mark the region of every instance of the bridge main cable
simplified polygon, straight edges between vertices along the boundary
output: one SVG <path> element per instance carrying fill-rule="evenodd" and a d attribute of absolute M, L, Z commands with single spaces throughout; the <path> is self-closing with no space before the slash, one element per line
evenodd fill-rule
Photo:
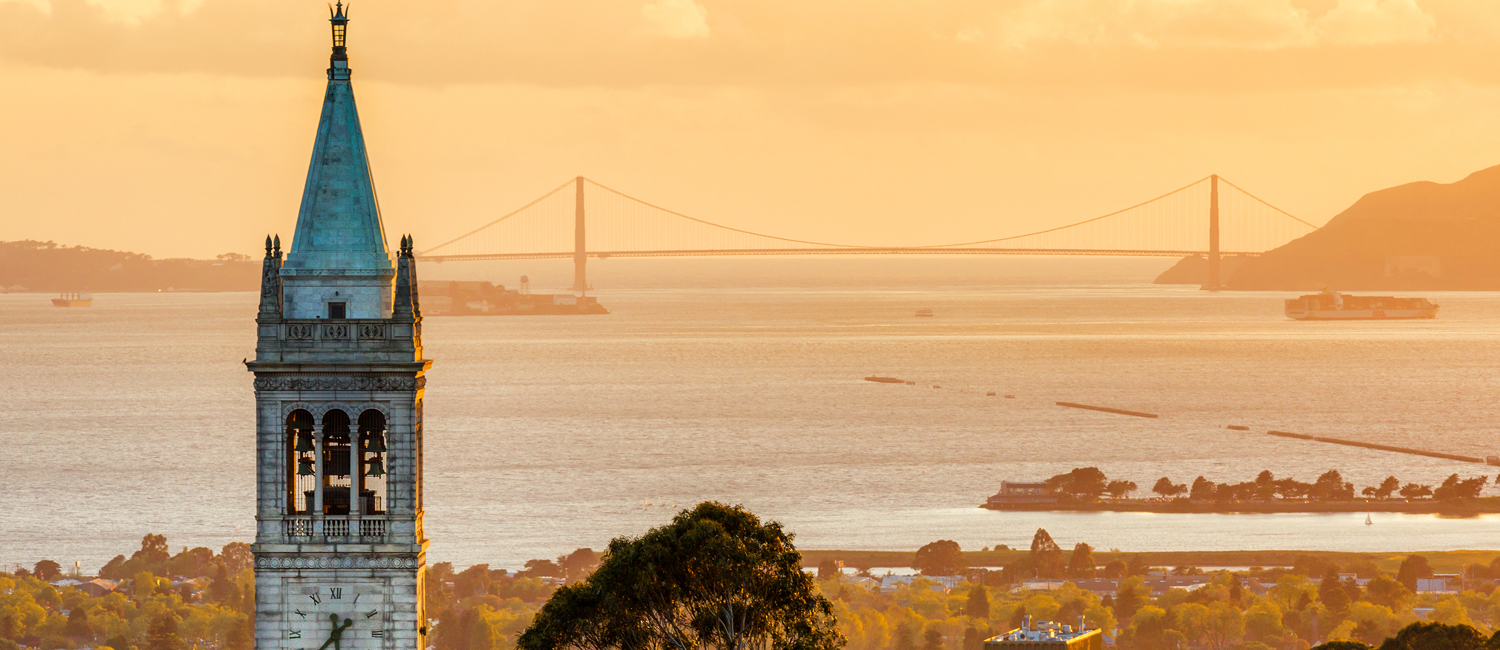
<path fill-rule="evenodd" d="M 807 241 L 758 233 L 711 222 L 674 211 L 648 202 L 603 185 L 584 176 L 585 181 L 595 186 L 621 197 L 660 211 L 698 223 L 748 235 L 792 243 L 843 248 L 866 248 L 866 246 Z"/>

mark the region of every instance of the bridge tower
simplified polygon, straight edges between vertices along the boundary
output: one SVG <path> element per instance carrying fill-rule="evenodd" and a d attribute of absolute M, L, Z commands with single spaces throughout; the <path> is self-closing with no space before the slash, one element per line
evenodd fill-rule
<path fill-rule="evenodd" d="M 1221 287 L 1220 262 L 1220 217 L 1218 185 L 1219 181 L 1218 175 L 1214 173 L 1211 177 L 1210 209 L 1209 216 L 1209 251 L 1208 255 L 1209 271 L 1208 283 L 1204 288 L 1211 291 L 1218 291 Z"/>
<path fill-rule="evenodd" d="M 581 295 L 588 290 L 586 271 L 586 235 L 584 189 L 584 177 L 580 176 L 575 178 L 576 186 L 575 211 L 575 249 L 574 253 L 575 279 L 573 290 L 578 291 Z"/>

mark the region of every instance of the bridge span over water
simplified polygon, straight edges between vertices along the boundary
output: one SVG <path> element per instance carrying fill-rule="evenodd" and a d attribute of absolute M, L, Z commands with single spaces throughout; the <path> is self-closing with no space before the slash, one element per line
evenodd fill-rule
<path fill-rule="evenodd" d="M 417 253 L 417 259 L 436 262 L 573 258 L 575 270 L 574 291 L 587 290 L 587 259 L 666 257 L 822 255 L 1050 255 L 1206 257 L 1209 264 L 1208 289 L 1220 287 L 1220 262 L 1223 256 L 1255 256 L 1310 232 L 1317 227 L 1255 196 L 1217 175 L 1212 175 L 1152 199 L 1110 213 L 1043 230 L 956 243 L 915 246 L 877 246 L 811 241 L 761 233 L 700 219 L 644 201 L 579 175 L 523 206 L 466 233 Z"/>

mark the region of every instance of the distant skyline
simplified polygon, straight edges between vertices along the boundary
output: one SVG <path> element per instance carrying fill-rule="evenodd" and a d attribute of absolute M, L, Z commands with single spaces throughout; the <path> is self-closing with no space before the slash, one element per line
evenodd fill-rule
<path fill-rule="evenodd" d="M 1009 234 L 1096 216 L 1217 172 L 1306 220 L 1321 224 L 1368 191 L 1420 179 L 1448 183 L 1500 161 L 1500 4 L 1478 0 L 1050 0 L 915 2 L 727 0 L 430 1 L 360 0 L 351 9 L 349 58 L 388 234 L 413 232 L 421 249 L 489 221 L 579 173 L 696 217 L 787 236 L 870 244 L 921 244 Z M 324 4 L 284 0 L 0 0 L 0 129 L 0 240 L 40 239 L 173 257 L 255 252 L 266 232 L 292 233 L 317 120 L 329 42 Z"/>

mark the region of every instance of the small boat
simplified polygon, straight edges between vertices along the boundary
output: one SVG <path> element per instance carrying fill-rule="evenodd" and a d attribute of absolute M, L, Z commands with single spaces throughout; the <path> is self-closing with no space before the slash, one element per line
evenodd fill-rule
<path fill-rule="evenodd" d="M 1373 523 L 1369 514 L 1367 514 L 1367 519 L 1366 517 L 1365 525 L 1372 525 Z"/>
<path fill-rule="evenodd" d="M 864 378 L 867 381 L 881 383 L 909 383 L 898 378 L 878 376 L 868 376 Z"/>
<path fill-rule="evenodd" d="M 91 306 L 92 298 L 90 294 L 84 293 L 63 293 L 57 298 L 53 298 L 51 301 L 54 306 L 61 307 L 87 307 Z"/>
<path fill-rule="evenodd" d="M 934 313 L 931 309 L 923 308 L 916 311 L 915 316 L 918 317 L 933 317 Z"/>

